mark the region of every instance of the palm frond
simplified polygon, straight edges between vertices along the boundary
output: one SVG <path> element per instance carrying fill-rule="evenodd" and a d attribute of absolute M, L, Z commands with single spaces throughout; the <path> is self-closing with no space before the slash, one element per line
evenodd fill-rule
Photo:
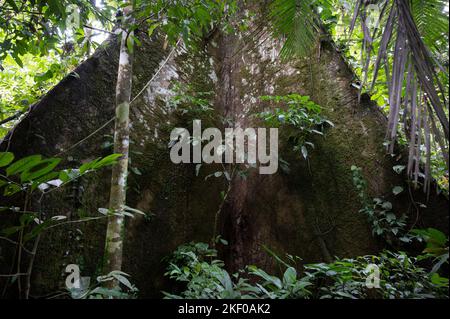
<path fill-rule="evenodd" d="M 448 33 L 449 25 L 448 15 L 444 12 L 444 8 L 448 5 L 448 0 L 411 0 L 411 11 L 418 30 L 423 37 L 425 43 L 429 48 L 433 48 L 435 46 L 436 42 L 442 39 L 444 35 Z"/>
<path fill-rule="evenodd" d="M 424 181 L 424 186 L 427 190 L 431 182 L 430 163 L 431 143 L 437 141 L 448 166 L 448 158 L 447 154 L 449 138 L 448 104 L 445 91 L 435 68 L 447 73 L 434 54 L 438 52 L 448 40 L 448 14 L 443 10 L 448 4 L 448 0 L 356 0 L 353 17 L 350 23 L 350 36 L 360 21 L 363 36 L 361 62 L 363 69 L 363 77 L 361 87 L 365 86 L 371 65 L 373 50 L 377 48 L 376 59 L 372 69 L 373 79 L 370 88 L 374 88 L 380 68 L 384 67 L 388 88 L 390 109 L 388 119 L 387 138 L 390 142 L 389 151 L 394 152 L 394 143 L 398 135 L 399 124 L 403 122 L 404 134 L 409 140 L 410 150 L 408 173 L 417 183 L 420 176 Z M 320 30 L 320 23 L 317 8 L 321 6 L 330 8 L 334 5 L 334 0 L 274 0 L 271 5 L 270 18 L 272 22 L 274 34 L 285 38 L 285 43 L 281 53 L 282 58 L 308 55 L 316 43 Z M 373 4 L 381 6 L 380 14 L 377 24 L 372 34 L 366 23 L 366 19 Z M 421 168 L 421 161 L 425 162 L 423 175 Z M 421 156 L 424 148 L 426 156 Z"/>
<path fill-rule="evenodd" d="M 319 32 L 319 27 L 316 20 L 317 16 L 315 9 L 319 6 L 326 6 L 331 7 L 333 0 L 275 0 L 271 5 L 270 17 L 275 35 L 285 38 L 285 42 L 280 54 L 282 58 L 286 58 L 294 56 L 303 56 L 308 55 L 316 42 Z"/>
<path fill-rule="evenodd" d="M 420 175 L 424 181 L 424 189 L 429 191 L 430 180 L 431 140 L 431 133 L 438 139 L 441 151 L 446 154 L 448 147 L 449 133 L 448 106 L 444 90 L 436 71 L 437 64 L 430 50 L 427 46 L 427 42 L 442 36 L 448 26 L 448 17 L 443 13 L 444 1 L 440 0 L 423 1 L 417 0 L 408 1 L 402 0 L 392 0 L 390 5 L 389 14 L 384 26 L 373 71 L 372 90 L 378 75 L 381 65 L 384 61 L 387 78 L 390 73 L 391 77 L 388 82 L 390 107 L 388 119 L 387 138 L 390 142 L 389 152 L 393 153 L 395 140 L 397 139 L 399 122 L 404 122 L 405 133 L 409 129 L 409 152 L 408 173 L 417 184 Z M 360 17 L 364 36 L 363 43 L 363 49 L 368 58 L 363 65 L 364 79 L 368 75 L 372 40 L 367 34 L 365 27 L 365 17 L 366 1 L 358 0 L 352 23 L 352 27 Z M 388 49 L 393 50 L 393 62 L 391 66 L 388 62 Z M 421 159 L 423 144 L 425 156 Z M 421 161 L 425 163 L 422 174 Z M 439 120 L 439 128 L 436 124 L 435 118 Z M 448 170 L 448 158 L 444 154 L 447 164 Z M 415 5 L 415 14 L 411 8 Z M 436 21 L 431 21 L 434 14 Z M 442 134 L 446 141 L 441 141 Z M 431 32 L 424 35 L 420 32 Z M 399 118 L 403 111 L 403 119 Z M 379 21 L 384 17 L 380 16 Z"/>

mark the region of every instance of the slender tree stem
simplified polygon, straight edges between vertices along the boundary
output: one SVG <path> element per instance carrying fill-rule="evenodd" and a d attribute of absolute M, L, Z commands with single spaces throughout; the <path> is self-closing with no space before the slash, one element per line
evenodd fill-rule
<path fill-rule="evenodd" d="M 133 46 L 132 42 L 133 36 L 128 37 L 127 29 L 132 23 L 131 16 L 132 6 L 125 8 L 123 17 L 118 75 L 116 90 L 116 112 L 115 121 L 114 152 L 124 155 L 119 159 L 118 164 L 113 167 L 111 184 L 109 209 L 115 213 L 121 213 L 124 209 L 126 201 L 126 188 L 128 169 L 129 137 L 129 108 L 131 96 L 132 82 Z M 111 215 L 108 220 L 106 238 L 104 271 L 106 274 L 115 270 L 121 270 L 122 266 L 122 259 L 124 228 L 124 216 Z M 118 286 L 118 282 L 114 280 L 106 282 L 107 288 L 114 288 Z"/>
<path fill-rule="evenodd" d="M 29 299 L 29 295 L 31 287 L 31 276 L 35 258 L 36 256 L 37 251 L 41 236 L 41 234 L 39 234 L 36 238 L 33 247 L 30 260 L 27 271 L 26 276 L 25 296 L 25 299 Z"/>

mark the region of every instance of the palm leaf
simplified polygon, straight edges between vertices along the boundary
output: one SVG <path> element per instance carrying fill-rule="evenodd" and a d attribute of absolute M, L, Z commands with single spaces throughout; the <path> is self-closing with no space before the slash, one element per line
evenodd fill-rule
<path fill-rule="evenodd" d="M 316 42 L 318 37 L 320 28 L 317 23 L 317 16 L 315 9 L 318 5 L 332 7 L 332 0 L 274 0 L 270 7 L 270 18 L 272 22 L 274 34 L 285 38 L 285 42 L 280 54 L 282 58 L 286 58 L 294 56 L 304 56 L 308 55 Z"/>
<path fill-rule="evenodd" d="M 423 37 L 425 44 L 430 48 L 435 47 L 436 42 L 443 38 L 443 35 L 448 34 L 449 24 L 448 16 L 445 14 L 444 9 L 448 4 L 448 0 L 411 0 L 411 10 L 418 30 Z"/>
<path fill-rule="evenodd" d="M 387 0 L 390 4 L 388 17 L 385 21 L 373 70 L 373 78 L 370 89 L 374 89 L 380 68 L 383 62 L 388 83 L 390 108 L 388 117 L 387 138 L 390 142 L 389 152 L 393 153 L 399 122 L 404 122 L 405 135 L 409 129 L 409 150 L 408 173 L 417 184 L 422 176 L 424 180 L 424 189 L 429 191 L 431 175 L 431 135 L 433 134 L 438 141 L 448 167 L 448 159 L 445 155 L 449 137 L 449 121 L 447 117 L 448 107 L 444 89 L 436 72 L 436 67 L 443 69 L 437 62 L 427 44 L 433 44 L 445 35 L 448 29 L 448 19 L 443 9 L 447 1 L 439 0 L 424 1 L 418 0 Z M 359 16 L 361 24 L 363 35 L 363 49 L 366 55 L 366 59 L 363 63 L 364 83 L 369 71 L 373 37 L 369 37 L 365 21 L 367 2 L 358 0 L 356 4 L 350 30 L 353 31 Z M 388 62 L 389 50 L 393 50 L 393 59 L 392 65 Z M 387 2 L 378 20 L 382 22 Z M 424 158 L 425 165 L 421 168 L 421 157 Z M 424 147 L 425 157 L 422 157 L 422 143 Z M 440 126 L 436 126 L 435 117 L 439 120 Z M 403 110 L 403 118 L 399 117 Z M 441 135 L 445 137 L 444 142 Z"/>

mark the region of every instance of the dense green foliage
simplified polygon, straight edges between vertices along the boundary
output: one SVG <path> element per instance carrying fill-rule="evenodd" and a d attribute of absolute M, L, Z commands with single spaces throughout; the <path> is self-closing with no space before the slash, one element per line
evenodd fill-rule
<path fill-rule="evenodd" d="M 284 59 L 296 56 L 314 55 L 313 44 L 318 43 L 325 32 L 335 40 L 336 46 L 343 53 L 356 75 L 353 85 L 361 94 L 368 93 L 388 114 L 387 146 L 390 153 L 394 153 L 394 146 L 397 141 L 408 146 L 410 150 L 407 174 L 420 186 L 429 191 L 431 177 L 437 178 L 444 192 L 448 189 L 448 139 L 449 122 L 448 95 L 448 33 L 449 19 L 448 0 L 423 1 L 419 0 L 404 1 L 394 0 L 380 0 L 376 1 L 312 0 L 298 2 L 294 0 L 276 0 L 272 2 L 271 15 L 274 35 L 283 35 L 286 39 L 282 52 Z"/>
<path fill-rule="evenodd" d="M 367 195 L 367 182 L 362 175 L 361 168 L 354 166 L 351 169 L 353 173 L 353 182 L 358 192 L 358 196 L 363 207 L 360 212 L 366 215 L 371 226 L 373 234 L 384 237 L 389 243 L 392 243 L 393 238 L 399 238 L 403 241 L 407 242 L 409 241 L 408 237 L 405 237 L 406 233 L 405 227 L 406 225 L 407 215 L 403 214 L 398 218 L 393 211 L 393 206 L 391 202 L 380 198 L 369 199 Z M 392 191 L 395 196 L 403 192 L 403 188 L 400 186 L 396 186 Z"/>
<path fill-rule="evenodd" d="M 338 259 L 332 263 L 307 264 L 300 267 L 300 272 L 277 256 L 275 256 L 284 269 L 280 277 L 268 274 L 263 270 L 255 266 L 249 266 L 235 274 L 231 275 L 224 269 L 224 263 L 217 259 L 217 251 L 210 248 L 205 243 L 192 243 L 178 247 L 170 259 L 166 275 L 182 284 L 180 294 L 165 293 L 166 298 L 213 299 L 233 298 L 238 299 L 266 298 L 275 299 L 294 299 L 298 298 L 343 299 L 348 298 L 352 299 L 367 298 L 393 299 L 448 298 L 448 279 L 440 277 L 436 272 L 429 272 L 418 264 L 427 256 L 412 257 L 403 252 L 395 253 L 386 251 L 377 256 L 365 256 L 354 259 Z M 380 276 L 377 287 L 368 287 L 370 281 L 374 264 Z M 300 258 L 289 257 L 290 262 L 296 262 Z"/>
<path fill-rule="evenodd" d="M 7 211 L 20 216 L 18 225 L 2 229 L 1 233 L 6 236 L 11 236 L 20 231 L 22 244 L 33 239 L 43 231 L 64 224 L 63 220 L 67 219 L 67 216 L 47 216 L 41 211 L 31 211 L 27 208 L 30 204 L 30 200 L 36 193 L 40 203 L 45 200 L 45 196 L 54 191 L 58 190 L 80 178 L 84 175 L 116 163 L 117 158 L 121 156 L 120 154 L 114 154 L 85 163 L 78 168 L 58 170 L 56 169 L 61 160 L 60 158 L 44 158 L 40 155 L 32 155 L 21 159 L 14 162 L 14 155 L 9 152 L 0 152 L 0 167 L 5 170 L 5 174 L 0 174 L 0 188 L 3 196 L 10 197 L 16 195 L 25 195 L 25 198 L 23 207 L 4 207 L 0 206 L 0 211 Z M 86 221 L 98 219 L 87 217 Z"/>
<path fill-rule="evenodd" d="M 42 207 L 50 193 L 63 190 L 70 184 L 86 175 L 115 164 L 121 154 L 113 154 L 87 162 L 76 168 L 57 170 L 57 166 L 61 162 L 61 158 L 44 158 L 40 155 L 33 155 L 14 161 L 15 155 L 10 152 L 0 152 L 0 167 L 5 173 L 0 173 L 0 189 L 3 197 L 12 197 L 23 200 L 23 206 L 0 206 L 0 213 L 15 217 L 17 224 L 0 229 L 0 239 L 15 245 L 16 242 L 10 238 L 18 237 L 18 255 L 25 251 L 35 255 L 42 234 L 51 229 L 69 224 L 97 221 L 115 215 L 132 218 L 137 214 L 147 215 L 139 210 L 126 206 L 122 212 L 117 213 L 105 208 L 98 208 L 99 215 L 81 216 L 77 219 L 70 219 L 65 215 L 56 215 L 50 216 L 43 211 Z M 131 297 L 137 290 L 126 278 L 127 274 L 117 271 L 98 277 L 98 284 L 93 287 L 84 287 L 70 291 L 73 298 L 100 298 L 104 297 L 125 298 Z M 116 289 L 106 289 L 100 285 L 106 282 L 116 279 L 125 286 L 126 292 L 122 291 L 120 287 Z M 34 259 L 30 259 L 26 275 L 25 298 L 28 298 L 29 290 L 29 281 Z M 37 200 L 38 210 L 31 209 L 32 200 Z M 31 242 L 34 248 L 31 252 L 25 248 Z M 20 283 L 22 279 L 11 276 L 11 285 L 15 279 Z"/>
<path fill-rule="evenodd" d="M 333 126 L 335 125 L 321 115 L 321 106 L 311 101 L 309 97 L 296 94 L 291 94 L 284 96 L 263 96 L 259 98 L 263 101 L 270 101 L 284 104 L 284 108 L 277 107 L 273 110 L 260 113 L 259 115 L 269 127 L 282 127 L 286 129 L 287 133 L 287 139 L 294 145 L 293 150 L 301 153 L 305 160 L 308 156 L 308 150 L 307 146 L 314 149 L 314 144 L 309 140 L 313 134 L 323 136 L 324 130 L 327 126 Z"/>
<path fill-rule="evenodd" d="M 0 134 L 4 135 L 28 108 L 44 93 L 64 76 L 70 73 L 75 65 L 89 55 L 99 42 L 116 29 L 123 7 L 119 1 L 112 0 L 95 2 L 82 0 L 70 0 L 64 6 L 58 1 L 29 1 L 3 0 L 0 12 L 0 39 L 1 49 L 0 64 L 4 70 L 0 74 L 0 122 L 4 121 L 0 128 Z M 387 113 L 391 111 L 390 82 L 392 65 L 399 55 L 392 40 L 385 49 L 382 41 L 383 31 L 388 28 L 388 11 L 395 6 L 394 1 L 379 0 L 367 5 L 361 5 L 361 1 L 325 0 L 301 1 L 297 4 L 295 0 L 275 0 L 270 6 L 268 16 L 275 36 L 287 38 L 281 55 L 287 59 L 294 55 L 308 56 L 324 31 L 331 34 L 339 50 L 343 52 L 356 74 L 354 86 L 363 92 L 368 92 Z M 230 22 L 237 11 L 236 1 L 155 1 L 137 0 L 132 2 L 135 8 L 134 24 L 129 26 L 130 31 L 137 29 L 146 30 L 151 36 L 157 29 L 167 34 L 169 43 L 175 44 L 181 37 L 186 45 L 201 49 L 203 39 L 219 28 L 231 33 L 237 26 Z M 442 0 L 425 1 L 415 0 L 410 3 L 411 13 L 418 31 L 432 55 L 425 59 L 437 69 L 436 86 L 448 118 L 448 104 L 445 99 L 448 94 L 448 1 Z M 436 119 L 431 120 L 433 111 L 429 113 L 431 123 L 428 128 L 422 127 L 416 134 L 431 135 L 429 143 L 425 137 L 413 144 L 414 136 L 408 136 L 411 126 L 418 126 L 407 118 L 411 113 L 404 105 L 398 120 L 399 133 L 397 141 L 417 150 L 418 154 L 409 155 L 411 161 L 417 160 L 424 167 L 425 175 L 417 171 L 416 165 L 408 169 L 408 175 L 413 174 L 416 181 L 427 189 L 430 175 L 436 178 L 441 189 L 448 193 L 448 157 L 444 156 L 448 149 L 448 135 L 441 131 Z M 408 86 L 406 77 L 402 84 L 402 91 L 412 91 L 412 85 Z M 369 52 L 386 54 L 380 63 L 378 55 Z M 130 36 L 138 46 L 140 42 L 136 37 Z M 361 29 L 356 27 L 359 21 L 364 22 Z M 385 60 L 386 68 L 380 67 Z"/>

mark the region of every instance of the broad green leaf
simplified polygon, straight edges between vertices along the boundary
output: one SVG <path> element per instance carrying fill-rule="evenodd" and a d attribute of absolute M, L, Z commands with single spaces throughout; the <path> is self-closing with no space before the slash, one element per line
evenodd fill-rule
<path fill-rule="evenodd" d="M 305 160 L 306 158 L 307 160 L 308 155 L 308 151 L 306 147 L 304 146 L 302 146 L 301 149 L 302 154 Z"/>
<path fill-rule="evenodd" d="M 123 154 L 111 154 L 99 160 L 100 161 L 95 161 L 91 168 L 94 169 L 98 169 L 102 167 L 116 164 L 118 159 L 123 156 L 121 155 Z M 81 171 L 81 168 L 80 169 Z"/>
<path fill-rule="evenodd" d="M 49 158 L 51 159 L 46 159 L 39 162 L 29 167 L 21 173 L 21 181 L 24 182 L 31 181 L 36 179 L 53 171 L 53 170 L 61 161 L 61 159 L 57 158 Z M 55 175 L 53 175 L 53 176 L 49 178 L 55 178 Z"/>
<path fill-rule="evenodd" d="M 382 206 L 384 209 L 388 210 L 392 210 L 392 203 L 388 201 L 387 201 L 383 203 Z"/>
<path fill-rule="evenodd" d="M 17 13 L 19 12 L 19 9 L 14 0 L 6 0 L 7 3 L 11 6 L 13 10 Z"/>
<path fill-rule="evenodd" d="M 266 282 L 274 285 L 278 288 L 280 289 L 282 288 L 282 284 L 280 279 L 274 276 L 272 276 L 268 274 L 264 271 L 254 266 L 249 266 L 249 269 L 252 274 L 258 276 L 263 279 L 267 281 Z"/>
<path fill-rule="evenodd" d="M 109 209 L 103 208 L 98 208 L 98 212 L 104 215 L 109 215 L 111 213 Z"/>
<path fill-rule="evenodd" d="M 96 158 L 95 160 L 82 164 L 79 169 L 80 174 L 83 174 L 92 168 L 95 164 L 101 160 L 101 158 Z"/>
<path fill-rule="evenodd" d="M 431 280 L 433 284 L 444 287 L 448 287 L 449 283 L 449 279 L 444 277 L 441 277 L 438 273 L 434 272 L 433 273 L 432 277 L 431 275 Z"/>
<path fill-rule="evenodd" d="M 14 154 L 10 152 L 0 152 L 0 167 L 3 167 L 9 165 L 14 159 Z"/>
<path fill-rule="evenodd" d="M 24 227 L 22 226 L 11 226 L 13 227 L 9 227 L 2 230 L 2 232 L 5 236 L 9 236 L 14 234 L 19 231 Z"/>
<path fill-rule="evenodd" d="M 297 273 L 295 269 L 292 267 L 288 267 L 290 268 L 287 268 L 283 276 L 283 282 L 288 285 L 296 283 L 295 282 L 297 277 Z"/>
<path fill-rule="evenodd" d="M 17 161 L 11 165 L 6 169 L 7 176 L 10 176 L 17 173 L 20 173 L 40 162 L 42 158 L 41 155 L 33 155 L 21 159 Z"/>
<path fill-rule="evenodd" d="M 124 276 L 120 274 L 113 274 L 112 276 L 117 279 L 117 280 L 128 288 L 132 290 L 134 289 L 134 288 L 130 281 Z"/>
<path fill-rule="evenodd" d="M 140 40 L 135 36 L 134 35 L 130 35 L 130 38 L 131 36 L 134 42 L 135 42 L 138 47 L 142 46 L 142 44 Z"/>
<path fill-rule="evenodd" d="M 68 170 L 64 170 L 59 172 L 59 174 L 58 178 L 64 182 L 62 183 L 66 183 L 80 176 L 80 171 L 77 169 L 70 169 Z"/>
<path fill-rule="evenodd" d="M 396 217 L 393 213 L 390 213 L 386 214 L 386 219 L 389 223 L 390 222 L 396 219 Z"/>
<path fill-rule="evenodd" d="M 126 44 L 128 51 L 129 54 L 133 54 L 134 50 L 134 42 L 132 37 L 128 36 L 127 39 Z"/>
<path fill-rule="evenodd" d="M 397 195 L 403 192 L 404 190 L 404 188 L 400 186 L 395 186 L 397 187 L 394 187 L 392 191 L 394 195 Z"/>
<path fill-rule="evenodd" d="M 140 210 L 133 208 L 132 208 L 128 206 L 124 206 L 124 209 L 127 211 L 129 211 L 133 213 L 143 215 L 145 216 L 147 214 L 145 213 Z"/>
<path fill-rule="evenodd" d="M 153 25 L 152 23 L 148 29 L 148 35 L 150 38 L 153 34 L 155 30 L 160 24 L 161 23 L 153 23 Z"/>
<path fill-rule="evenodd" d="M 21 191 L 21 187 L 15 184 L 9 184 L 9 185 L 5 187 L 4 192 L 4 196 L 11 196 Z"/>
<path fill-rule="evenodd" d="M 430 242 L 441 247 L 445 245 L 447 241 L 447 236 L 442 232 L 436 229 L 432 228 L 429 228 L 427 229 L 429 238 L 426 242 Z"/>
<path fill-rule="evenodd" d="M 17 52 L 13 52 L 12 54 L 11 52 L 11 56 L 17 64 L 18 65 L 22 68 L 23 68 L 23 62 L 19 56 Z"/>

